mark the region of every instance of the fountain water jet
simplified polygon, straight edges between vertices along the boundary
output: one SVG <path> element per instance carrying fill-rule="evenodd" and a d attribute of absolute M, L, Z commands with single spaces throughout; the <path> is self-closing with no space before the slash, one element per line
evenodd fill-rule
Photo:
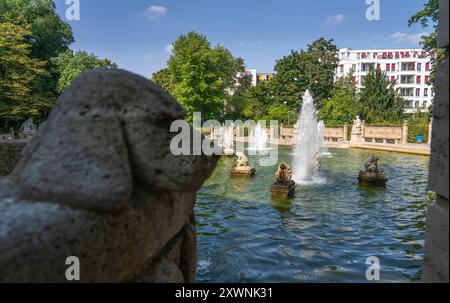
<path fill-rule="evenodd" d="M 258 123 L 255 128 L 251 132 L 249 138 L 249 150 L 254 150 L 261 151 L 266 150 L 268 149 L 267 144 L 268 146 L 268 136 L 265 129 L 264 129 L 260 123 Z"/>
<path fill-rule="evenodd" d="M 296 183 L 305 185 L 316 184 L 321 184 L 325 183 L 325 179 L 319 176 L 319 157 L 325 146 L 325 141 L 323 137 L 324 129 L 325 127 L 323 121 L 318 122 L 316 115 L 316 110 L 313 99 L 308 90 L 304 93 L 303 104 L 298 123 L 298 130 L 293 167 L 293 178 Z"/>

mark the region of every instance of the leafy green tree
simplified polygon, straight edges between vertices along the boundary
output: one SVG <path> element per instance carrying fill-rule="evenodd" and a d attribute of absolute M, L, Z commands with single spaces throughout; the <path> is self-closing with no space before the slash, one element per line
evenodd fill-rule
<path fill-rule="evenodd" d="M 34 80 L 34 86 L 33 90 L 38 94 L 43 96 L 49 104 L 55 104 L 58 94 L 57 86 L 59 75 L 50 59 L 55 57 L 69 49 L 69 46 L 74 40 L 71 27 L 59 17 L 56 11 L 55 5 L 52 0 L 0 0 L 0 22 L 10 22 L 23 27 L 29 27 L 30 35 L 26 38 L 30 46 L 30 57 L 36 59 L 47 62 L 44 68 L 47 72 L 46 76 L 38 75 Z M 38 121 L 44 118 L 48 112 L 43 111 L 41 117 L 36 117 Z"/>
<path fill-rule="evenodd" d="M 206 37 L 195 32 L 189 32 L 188 34 L 182 35 L 175 41 L 172 55 L 168 61 L 168 67 L 170 75 L 170 80 L 174 87 L 173 94 L 182 105 L 188 112 L 188 119 L 190 120 L 194 111 L 202 112 L 204 119 L 217 118 L 222 115 L 226 98 L 226 89 L 230 90 L 234 87 L 236 74 L 239 71 L 237 61 L 228 50 L 221 46 L 212 47 Z"/>
<path fill-rule="evenodd" d="M 2 0 L 0 3 L 0 22 L 9 21 L 23 26 L 30 25 L 31 34 L 28 39 L 31 44 L 31 57 L 43 60 L 48 60 L 67 50 L 69 46 L 74 40 L 71 27 L 66 22 L 62 21 L 56 11 L 55 3 L 51 0 Z"/>
<path fill-rule="evenodd" d="M 293 116 L 293 113 L 287 105 L 283 104 L 274 104 L 270 106 L 269 106 L 266 120 L 276 120 L 280 123 L 287 124 L 295 123 L 296 117 L 295 113 Z"/>
<path fill-rule="evenodd" d="M 352 73 L 346 77 L 339 79 L 336 83 L 330 99 L 326 101 L 319 115 L 320 119 L 325 121 L 326 125 L 333 126 L 341 126 L 347 123 L 351 123 L 360 111 L 360 103 L 357 97 L 355 86 L 352 80 L 353 77 Z"/>
<path fill-rule="evenodd" d="M 162 87 L 163 88 L 170 93 L 173 94 L 174 88 L 174 86 L 171 81 L 170 72 L 168 68 L 165 68 L 153 73 L 151 80 Z"/>
<path fill-rule="evenodd" d="M 360 94 L 361 111 L 360 111 L 362 119 L 369 123 L 380 123 L 384 122 L 395 123 L 401 122 L 403 118 L 404 107 L 405 101 L 397 93 L 394 88 L 394 84 L 389 80 L 385 72 L 378 70 L 372 70 L 365 78 L 363 82 L 363 87 Z"/>
<path fill-rule="evenodd" d="M 100 59 L 93 54 L 89 54 L 84 51 L 79 51 L 75 53 L 71 50 L 67 50 L 67 51 L 63 53 L 52 59 L 52 62 L 57 70 L 57 71 L 60 76 L 58 80 L 57 87 L 58 92 L 61 93 L 70 86 L 73 81 L 83 72 L 90 69 L 98 68 L 102 67 L 107 68 L 117 68 L 117 65 L 113 63 L 107 59 Z"/>
<path fill-rule="evenodd" d="M 423 9 L 411 17 L 408 22 L 409 26 L 420 23 L 424 29 L 432 25 L 433 31 L 428 35 L 423 36 L 422 39 L 423 48 L 428 51 L 435 53 L 435 56 L 432 61 L 433 67 L 430 78 L 430 82 L 434 85 L 436 77 L 436 72 L 435 67 L 437 63 L 445 59 L 445 49 L 438 48 L 437 41 L 438 29 L 437 29 L 439 17 L 439 0 L 430 0 L 424 5 Z"/>
<path fill-rule="evenodd" d="M 411 143 L 416 143 L 416 136 L 420 136 L 424 137 L 424 142 L 427 142 L 429 138 L 428 139 L 429 131 L 429 123 L 432 115 L 428 112 L 421 112 L 419 108 L 414 114 L 410 116 L 408 120 L 409 124 L 408 135 L 408 141 Z"/>
<path fill-rule="evenodd" d="M 30 26 L 22 26 L 7 22 L 0 22 L 0 115 L 1 125 L 6 132 L 11 125 L 15 125 L 26 118 L 39 116 L 43 111 L 47 110 L 51 105 L 45 97 L 39 91 L 35 90 L 37 77 L 46 76 L 46 72 L 43 68 L 46 62 L 30 57 L 31 50 L 31 46 L 28 42 L 31 34 Z"/>
<path fill-rule="evenodd" d="M 273 82 L 274 93 L 278 103 L 286 103 L 292 109 L 299 109 L 301 106 L 302 95 L 309 86 L 310 80 L 310 76 L 307 71 L 307 60 L 308 55 L 303 51 L 299 52 L 292 50 L 290 55 L 284 57 L 277 61 L 274 69 L 276 73 Z"/>
<path fill-rule="evenodd" d="M 316 105 L 319 109 L 323 106 L 324 102 L 330 98 L 334 85 L 334 80 L 335 70 L 338 64 L 337 52 L 337 48 L 333 41 L 321 38 L 308 45 L 307 51 L 291 51 L 291 54 L 277 61 L 275 68 L 276 74 L 274 80 L 274 89 L 277 101 L 284 104 L 285 101 L 291 109 L 299 110 L 302 102 L 302 97 L 305 91 L 309 89 L 315 99 Z"/>
<path fill-rule="evenodd" d="M 235 87 L 228 91 L 231 93 L 226 97 L 224 115 L 225 113 L 224 120 L 237 120 L 243 118 L 243 112 L 247 107 L 251 107 L 253 103 L 249 93 L 252 88 L 251 75 L 247 75 L 242 72 L 236 79 L 236 83 Z"/>

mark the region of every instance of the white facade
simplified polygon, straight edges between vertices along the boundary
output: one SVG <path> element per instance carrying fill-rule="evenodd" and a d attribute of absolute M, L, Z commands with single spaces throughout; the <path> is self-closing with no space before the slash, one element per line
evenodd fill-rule
<path fill-rule="evenodd" d="M 376 68 L 386 72 L 389 79 L 395 83 L 395 87 L 398 92 L 406 101 L 406 112 L 413 112 L 418 109 L 423 110 L 427 110 L 432 103 L 434 95 L 433 86 L 428 84 L 431 70 L 431 54 L 421 49 L 400 49 L 354 50 L 347 48 L 339 49 L 339 65 L 336 72 L 336 78 L 347 76 L 353 71 L 354 81 L 356 85 L 357 89 L 362 89 L 364 78 L 370 70 Z"/>

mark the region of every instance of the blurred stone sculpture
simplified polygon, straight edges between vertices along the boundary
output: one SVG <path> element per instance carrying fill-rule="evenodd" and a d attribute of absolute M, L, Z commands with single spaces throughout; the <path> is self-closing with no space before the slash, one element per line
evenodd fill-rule
<path fill-rule="evenodd" d="M 21 138 L 24 139 L 31 139 L 34 135 L 36 133 L 37 127 L 33 122 L 33 118 L 30 118 L 24 122 L 21 126 L 20 130 Z"/>
<path fill-rule="evenodd" d="M 55 107 L 25 148 L 22 158 L 11 175 L 0 179 L 0 282 L 65 282 L 66 257 L 78 256 L 82 265 L 81 282 L 195 282 L 196 264 L 196 231 L 192 221 L 196 192 L 214 170 L 218 156 L 174 156 L 170 151 L 170 143 L 176 134 L 169 132 L 173 120 L 183 120 L 186 113 L 173 97 L 146 78 L 121 70 L 98 69 L 83 73 L 59 99 Z M 26 134 L 33 130 L 32 122 L 28 122 L 21 131 Z"/>
<path fill-rule="evenodd" d="M 360 184 L 367 185 L 378 185 L 385 186 L 388 180 L 387 175 L 384 171 L 379 170 L 378 165 L 379 157 L 375 155 L 373 155 L 365 162 L 364 167 L 365 165 L 365 171 L 360 171 L 358 179 Z"/>

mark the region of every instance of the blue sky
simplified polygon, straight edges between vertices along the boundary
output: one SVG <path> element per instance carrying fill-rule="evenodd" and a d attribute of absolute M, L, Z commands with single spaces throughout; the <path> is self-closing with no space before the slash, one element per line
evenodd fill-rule
<path fill-rule="evenodd" d="M 154 72 L 164 67 L 170 55 L 168 47 L 181 34 L 194 30 L 205 35 L 214 45 L 219 43 L 227 48 L 237 57 L 242 57 L 249 68 L 255 68 L 262 72 L 271 72 L 276 60 L 289 53 L 291 49 L 304 49 L 307 44 L 321 37 L 333 38 L 338 47 L 363 48 L 384 48 L 419 47 L 419 34 L 430 30 L 418 26 L 408 27 L 407 21 L 409 17 L 422 8 L 426 0 L 380 0 L 381 8 L 381 21 L 367 21 L 366 16 L 366 0 L 235 0 L 220 1 L 216 0 L 131 0 L 127 1 L 111 0 L 80 0 L 81 16 L 80 21 L 68 21 L 73 29 L 76 42 L 70 47 L 75 50 L 82 49 L 104 58 L 109 58 L 123 68 L 148 77 Z M 64 0 L 55 0 L 59 14 L 64 18 L 67 7 Z"/>

